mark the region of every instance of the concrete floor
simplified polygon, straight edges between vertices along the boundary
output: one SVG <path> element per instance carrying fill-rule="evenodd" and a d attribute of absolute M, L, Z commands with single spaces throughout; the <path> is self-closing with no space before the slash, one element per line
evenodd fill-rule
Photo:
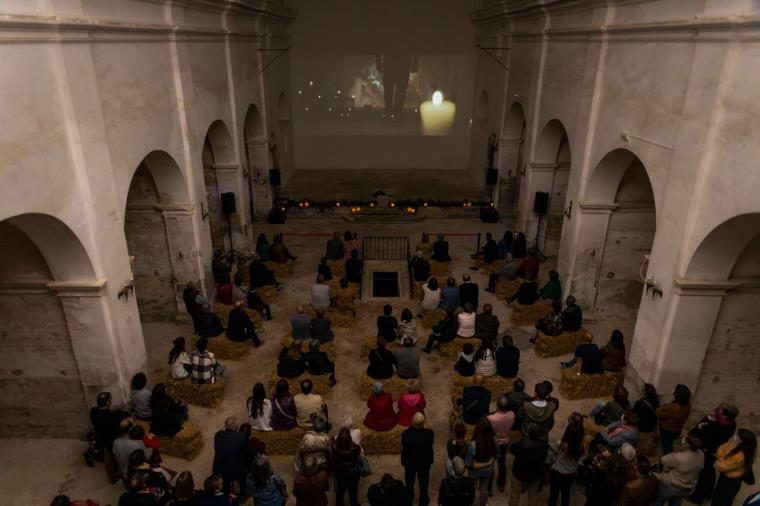
<path fill-rule="evenodd" d="M 167 456 L 165 466 L 178 471 L 191 470 L 199 487 L 211 470 L 213 434 L 222 427 L 225 417 L 236 415 L 241 421 L 246 419 L 245 401 L 253 384 L 259 381 L 266 383 L 275 364 L 281 338 L 289 332 L 288 318 L 299 304 L 308 302 L 308 288 L 313 281 L 319 257 L 323 254 L 325 237 L 288 236 L 285 243 L 298 258 L 294 266 L 294 274 L 273 306 L 274 321 L 265 323 L 264 346 L 252 352 L 243 362 L 228 362 L 227 388 L 223 404 L 215 410 L 192 407 L 189 417 L 202 427 L 206 445 L 200 456 L 190 463 Z M 65 493 L 74 498 L 91 498 L 101 500 L 101 505 L 116 504 L 122 487 L 107 484 L 102 466 L 92 469 L 84 466 L 81 455 L 86 445 L 76 440 L 46 439 L 42 440 L 1 440 L 0 446 L 0 506 L 47 505 L 54 494 Z M 375 321 L 381 303 L 360 303 L 359 316 L 362 322 L 354 329 L 336 329 L 336 339 L 339 355 L 336 366 L 338 382 L 329 399 L 331 419 L 336 422 L 349 414 L 357 425 L 366 414 L 365 399 L 359 397 L 358 379 L 366 367 L 366 362 L 356 359 L 360 336 L 376 333 Z M 424 392 L 428 401 L 426 412 L 431 427 L 436 431 L 435 462 L 432 469 L 430 493 L 433 500 L 444 473 L 444 458 L 452 384 L 452 365 L 436 355 L 423 355 L 422 364 Z M 483 224 L 475 220 L 443 220 L 389 225 L 352 224 L 351 229 L 362 235 L 407 235 L 416 243 L 422 231 L 470 232 L 489 231 L 501 236 L 506 224 Z M 166 358 L 174 336 L 192 336 L 191 326 L 171 322 L 143 325 L 149 358 L 151 384 L 161 380 L 167 372 Z M 520 373 L 530 388 L 539 380 L 550 379 L 558 386 L 560 375 L 559 362 L 567 357 L 540 359 L 530 350 L 523 351 Z M 345 223 L 328 220 L 299 221 L 280 226 L 267 225 L 259 227 L 256 232 L 329 232 L 346 227 Z M 360 498 L 366 498 L 367 487 L 378 481 L 384 472 L 391 472 L 397 477 L 404 476 L 398 456 L 372 457 L 370 461 L 374 474 L 360 483 Z M 471 274 L 469 256 L 475 249 L 475 238 L 452 237 L 453 275 L 459 278 L 466 272 Z M 574 411 L 586 412 L 595 404 L 595 400 L 567 401 L 557 394 L 562 400 L 551 439 L 560 438 L 569 414 Z M 632 322 L 602 321 L 589 326 L 602 342 L 613 328 L 620 327 L 630 340 Z M 491 294 L 482 292 L 481 303 L 491 302 L 502 323 L 502 332 L 509 326 L 510 309 Z M 277 469 L 292 486 L 293 470 L 291 458 L 278 457 L 273 460 Z M 507 504 L 507 495 L 496 495 L 489 500 L 490 506 Z M 488 280 L 482 273 L 474 273 L 473 278 L 483 288 Z M 576 493 L 572 504 L 583 504 L 583 494 Z M 395 312 L 411 303 L 394 303 Z M 551 260 L 542 270 L 542 282 L 546 277 Z M 546 503 L 543 496 L 537 503 Z M 287 504 L 295 504 L 293 497 Z"/>

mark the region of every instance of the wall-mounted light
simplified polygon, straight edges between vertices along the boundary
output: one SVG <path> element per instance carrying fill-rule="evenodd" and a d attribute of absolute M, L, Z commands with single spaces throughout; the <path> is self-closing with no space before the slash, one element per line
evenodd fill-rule
<path fill-rule="evenodd" d="M 201 201 L 201 212 L 202 220 L 205 221 L 206 221 L 209 216 L 209 214 L 206 210 L 204 205 Z"/>
<path fill-rule="evenodd" d="M 566 218 L 571 219 L 572 214 L 573 202 L 572 200 L 571 200 L 568 207 L 564 211 L 563 213 Z"/>
<path fill-rule="evenodd" d="M 119 299 L 123 296 L 127 302 L 130 293 L 134 294 L 134 280 L 130 280 L 126 282 L 122 288 L 118 293 L 118 297 Z"/>

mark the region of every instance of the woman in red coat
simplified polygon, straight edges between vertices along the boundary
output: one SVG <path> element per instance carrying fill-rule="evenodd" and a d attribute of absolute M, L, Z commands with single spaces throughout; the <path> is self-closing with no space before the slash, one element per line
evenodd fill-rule
<path fill-rule="evenodd" d="M 410 379 L 407 385 L 407 393 L 402 394 L 399 398 L 398 403 L 398 424 L 407 427 L 411 425 L 413 416 L 418 412 L 423 413 L 426 406 L 425 397 L 418 389 L 416 380 Z"/>
<path fill-rule="evenodd" d="M 397 424 L 398 416 L 393 407 L 393 398 L 391 394 L 384 392 L 382 382 L 374 382 L 373 389 L 373 394 L 368 398 L 367 403 L 369 410 L 364 420 L 364 425 L 372 430 L 380 432 L 388 431 L 394 428 Z"/>

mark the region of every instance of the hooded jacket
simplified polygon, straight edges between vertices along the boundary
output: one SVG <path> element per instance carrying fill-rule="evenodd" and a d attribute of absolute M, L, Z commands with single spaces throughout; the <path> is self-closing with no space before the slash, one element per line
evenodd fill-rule
<path fill-rule="evenodd" d="M 525 402 L 520 410 L 519 415 L 523 420 L 522 427 L 523 434 L 527 436 L 529 428 L 533 425 L 538 425 L 545 435 L 554 427 L 554 414 L 556 410 L 555 404 L 551 402 L 535 400 L 531 402 Z"/>

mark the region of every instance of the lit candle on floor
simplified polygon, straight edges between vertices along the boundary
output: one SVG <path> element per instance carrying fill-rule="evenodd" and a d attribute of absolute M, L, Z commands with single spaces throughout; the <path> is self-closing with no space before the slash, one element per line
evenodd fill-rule
<path fill-rule="evenodd" d="M 432 96 L 432 100 L 423 102 L 420 107 L 420 112 L 422 120 L 422 130 L 424 135 L 447 135 L 453 126 L 456 110 L 454 102 L 443 100 L 443 94 L 439 91 L 435 91 Z"/>

